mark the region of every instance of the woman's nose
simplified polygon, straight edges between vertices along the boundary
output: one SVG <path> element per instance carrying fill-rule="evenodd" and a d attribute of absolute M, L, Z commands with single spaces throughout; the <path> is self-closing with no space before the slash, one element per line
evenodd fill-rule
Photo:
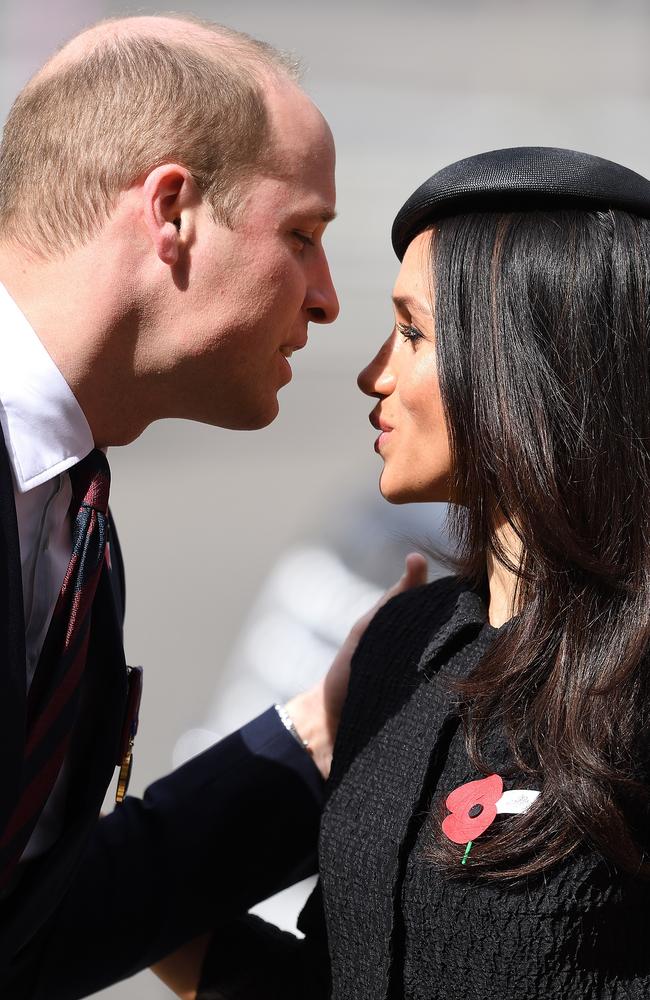
<path fill-rule="evenodd" d="M 363 393 L 375 397 L 382 397 L 390 394 L 395 387 L 396 377 L 392 360 L 392 351 L 393 337 L 391 336 L 382 346 L 370 363 L 359 373 L 357 380 L 358 386 Z"/>

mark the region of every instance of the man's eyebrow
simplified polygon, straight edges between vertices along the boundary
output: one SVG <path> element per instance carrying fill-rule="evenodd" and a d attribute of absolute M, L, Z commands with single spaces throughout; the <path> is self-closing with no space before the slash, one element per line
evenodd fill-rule
<path fill-rule="evenodd" d="M 392 303 L 399 309 L 406 312 L 411 313 L 414 311 L 430 314 L 431 310 L 430 306 L 424 301 L 420 301 L 408 295 L 402 296 L 392 296 Z"/>
<path fill-rule="evenodd" d="M 305 218 L 310 218 L 317 219 L 326 224 L 334 220 L 337 215 L 336 211 L 328 206 L 324 206 L 313 209 L 309 208 L 303 210 L 298 210 L 296 214 Z"/>

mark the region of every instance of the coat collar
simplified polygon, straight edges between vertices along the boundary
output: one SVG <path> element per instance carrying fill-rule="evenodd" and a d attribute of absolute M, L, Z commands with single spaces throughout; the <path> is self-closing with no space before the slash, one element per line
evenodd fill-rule
<path fill-rule="evenodd" d="M 81 461 L 94 447 L 93 436 L 84 413 L 68 384 L 27 319 L 4 287 L 0 285 L 0 424 L 18 492 L 24 493 L 52 479 Z"/>
<path fill-rule="evenodd" d="M 441 659 L 450 646 L 462 637 L 466 637 L 465 633 L 476 632 L 486 624 L 487 616 L 486 608 L 482 597 L 475 591 L 461 586 L 449 617 L 443 624 L 436 629 L 435 633 L 423 650 L 418 662 L 417 669 L 419 673 L 429 674 L 436 661 Z"/>
<path fill-rule="evenodd" d="M 358 1000 L 385 1000 L 390 996 L 396 913 L 401 888 L 402 865 L 414 841 L 421 818 L 427 812 L 440 769 L 459 723 L 453 680 L 468 675 L 491 643 L 495 631 L 485 624 L 485 609 L 479 596 L 454 580 L 441 580 L 386 606 L 358 651 L 333 763 L 329 797 L 321 828 L 319 860 L 332 966 L 332 998 L 339 1000 L 353 996 Z M 317 898 L 306 906 L 299 928 L 306 930 L 317 906 Z"/>

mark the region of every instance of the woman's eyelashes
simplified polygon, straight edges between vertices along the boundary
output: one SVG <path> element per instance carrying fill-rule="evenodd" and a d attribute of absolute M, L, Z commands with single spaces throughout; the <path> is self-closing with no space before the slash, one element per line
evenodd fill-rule
<path fill-rule="evenodd" d="M 406 324 L 396 323 L 396 330 L 405 340 L 411 342 L 414 346 L 421 338 L 422 340 L 424 336 L 420 330 L 412 324 Z"/>

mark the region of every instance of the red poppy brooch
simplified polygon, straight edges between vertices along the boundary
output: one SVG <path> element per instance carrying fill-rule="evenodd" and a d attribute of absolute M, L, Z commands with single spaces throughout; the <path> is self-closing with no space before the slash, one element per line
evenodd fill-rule
<path fill-rule="evenodd" d="M 451 842 L 467 845 L 461 863 L 466 864 L 473 841 L 485 832 L 499 813 L 519 814 L 525 812 L 539 795 L 539 791 L 524 789 L 504 791 L 502 778 L 496 774 L 466 783 L 453 790 L 446 799 L 446 807 L 449 811 L 442 824 L 442 830 Z"/>

